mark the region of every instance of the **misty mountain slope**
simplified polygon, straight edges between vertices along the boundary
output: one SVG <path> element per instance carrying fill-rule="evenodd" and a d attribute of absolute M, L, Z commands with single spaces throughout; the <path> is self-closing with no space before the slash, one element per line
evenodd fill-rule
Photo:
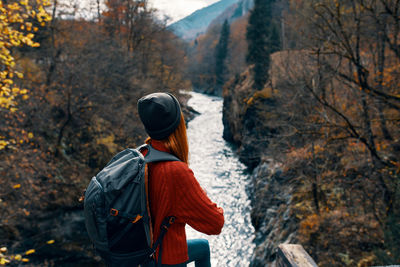
<path fill-rule="evenodd" d="M 234 4 L 240 1 L 238 0 L 222 0 L 211 5 L 196 11 L 190 15 L 172 24 L 167 28 L 171 29 L 176 35 L 186 40 L 193 40 L 199 33 L 203 33 L 214 19 L 216 18 L 221 14 L 228 8 Z"/>
<path fill-rule="evenodd" d="M 254 1 L 252 0 L 239 0 L 238 2 L 230 6 L 226 9 L 223 12 L 210 22 L 209 27 L 211 27 L 214 25 L 222 25 L 226 19 L 230 24 L 234 21 L 244 16 L 252 9 L 254 5 Z"/>

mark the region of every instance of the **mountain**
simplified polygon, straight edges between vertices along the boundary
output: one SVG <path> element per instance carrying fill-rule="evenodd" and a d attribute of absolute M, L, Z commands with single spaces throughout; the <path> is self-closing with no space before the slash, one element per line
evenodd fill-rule
<path fill-rule="evenodd" d="M 186 40 L 191 40 L 195 39 L 198 34 L 205 32 L 210 23 L 221 14 L 228 8 L 240 1 L 238 0 L 222 0 L 211 5 L 196 11 L 190 15 L 172 24 L 167 28 L 171 29 L 176 35 Z"/>
<path fill-rule="evenodd" d="M 222 25 L 225 20 L 227 20 L 230 24 L 237 19 L 242 17 L 248 13 L 250 9 L 252 9 L 254 5 L 254 1 L 252 0 L 239 0 L 238 2 L 230 6 L 226 9 L 223 12 L 210 22 L 209 27 L 212 27 L 212 25 Z"/>

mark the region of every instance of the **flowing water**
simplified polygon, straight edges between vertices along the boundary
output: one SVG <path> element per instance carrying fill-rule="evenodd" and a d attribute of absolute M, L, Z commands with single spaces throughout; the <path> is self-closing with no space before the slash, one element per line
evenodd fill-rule
<path fill-rule="evenodd" d="M 188 134 L 190 154 L 190 166 L 200 184 L 205 190 L 212 201 L 216 203 L 224 209 L 225 223 L 221 234 L 217 236 L 208 236 L 198 232 L 187 226 L 187 238 L 205 238 L 209 240 L 211 251 L 211 262 L 213 267 L 226 266 L 249 266 L 250 260 L 254 247 L 252 242 L 254 235 L 254 230 L 251 224 L 250 217 L 250 202 L 246 193 L 245 187 L 248 182 L 248 175 L 244 172 L 245 166 L 238 159 L 231 147 L 222 137 L 223 132 L 222 115 L 222 99 L 218 97 L 212 97 L 197 93 L 191 92 L 191 98 L 187 104 L 201 113 L 188 123 Z M 193 263 L 188 266 L 194 266 Z"/>

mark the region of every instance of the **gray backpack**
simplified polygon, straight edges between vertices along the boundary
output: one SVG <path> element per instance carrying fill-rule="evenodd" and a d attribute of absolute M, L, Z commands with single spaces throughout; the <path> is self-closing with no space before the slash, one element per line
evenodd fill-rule
<path fill-rule="evenodd" d="M 145 172 L 145 165 L 150 162 L 167 161 L 179 161 L 179 159 L 171 154 L 156 150 L 149 145 L 144 145 L 136 149 L 127 149 L 117 154 L 90 182 L 85 192 L 84 205 L 85 224 L 89 236 L 96 250 L 106 262 L 108 266 L 136 266 L 154 261 L 154 254 L 158 246 L 160 246 L 159 259 L 157 263 L 161 264 L 162 240 L 169 227 L 175 221 L 174 217 L 166 217 L 161 226 L 161 233 L 157 241 L 152 245 L 151 235 L 152 231 L 150 213 L 147 203 Z M 147 153 L 145 157 L 140 152 L 147 149 Z"/>

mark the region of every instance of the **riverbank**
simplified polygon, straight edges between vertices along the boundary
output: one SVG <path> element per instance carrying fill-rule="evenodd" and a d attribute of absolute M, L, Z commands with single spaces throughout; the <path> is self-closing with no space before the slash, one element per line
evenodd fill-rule
<path fill-rule="evenodd" d="M 349 125 L 343 124 L 343 117 L 326 108 L 328 104 L 314 100 L 316 95 L 309 91 L 303 83 L 295 83 L 298 74 L 303 79 L 304 70 L 297 64 L 293 64 L 293 72 L 289 78 L 286 63 L 304 57 L 304 62 L 313 63 L 303 50 L 295 52 L 277 52 L 271 56 L 271 81 L 262 91 L 252 90 L 252 80 L 249 70 L 224 85 L 224 107 L 223 112 L 224 138 L 232 142 L 238 147 L 237 152 L 240 158 L 252 172 L 250 186 L 248 190 L 251 200 L 251 219 L 256 232 L 256 246 L 250 266 L 254 267 L 274 265 L 277 246 L 282 243 L 300 243 L 320 266 L 359 266 L 386 265 L 398 263 L 398 245 L 393 242 L 392 236 L 397 236 L 398 226 L 393 222 L 399 219 L 398 205 L 393 196 L 397 194 L 398 169 L 393 165 L 385 165 L 376 158 L 391 160 L 391 164 L 398 164 L 395 155 L 399 150 L 398 146 L 379 134 L 376 138 L 389 145 L 379 149 L 378 155 L 374 156 L 367 144 L 360 141 L 360 137 L 348 135 Z M 340 113 L 355 119 L 359 113 Z M 340 101 L 348 101 L 342 94 Z M 358 97 L 352 95 L 354 102 Z"/>
<path fill-rule="evenodd" d="M 291 214 L 291 204 L 294 187 L 290 182 L 291 178 L 282 172 L 282 164 L 273 159 L 273 155 L 269 154 L 268 147 L 272 136 L 279 130 L 262 118 L 267 117 L 273 120 L 275 103 L 267 90 L 254 94 L 251 88 L 252 79 L 248 70 L 234 80 L 225 87 L 224 94 L 223 118 L 224 130 L 223 135 L 224 139 L 235 144 L 238 148 L 237 152 L 240 159 L 247 167 L 251 173 L 247 192 L 251 200 L 251 222 L 255 229 L 255 237 L 254 242 L 256 246 L 250 265 L 256 267 L 266 266 L 274 263 L 277 246 L 282 243 L 295 241 L 297 225 Z"/>

